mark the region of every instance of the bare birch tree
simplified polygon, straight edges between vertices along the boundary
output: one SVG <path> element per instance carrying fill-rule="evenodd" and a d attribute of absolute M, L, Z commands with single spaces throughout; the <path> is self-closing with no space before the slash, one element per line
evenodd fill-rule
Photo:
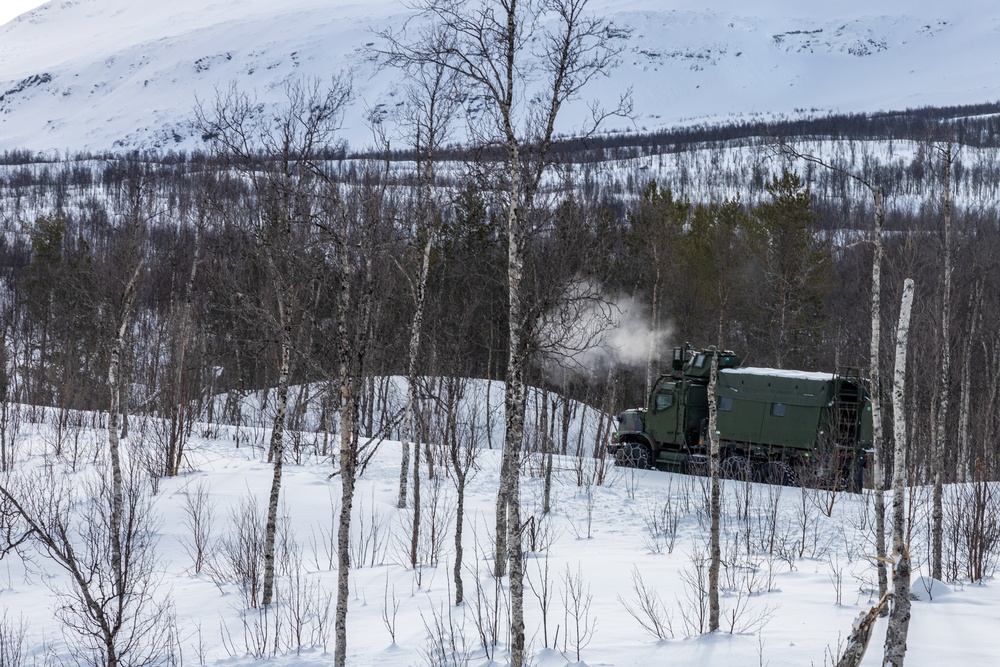
<path fill-rule="evenodd" d="M 883 667 L 903 667 L 911 607 L 910 594 L 910 557 L 907 536 L 906 508 L 905 503 L 908 449 L 907 442 L 907 423 L 905 409 L 907 348 L 914 289 L 913 280 L 908 278 L 904 282 L 896 340 L 896 352 L 892 398 L 894 435 L 893 490 L 892 518 L 893 522 L 893 597 L 885 641 Z"/>
<path fill-rule="evenodd" d="M 469 3 L 462 0 L 421 0 L 416 3 L 420 19 L 443 32 L 444 40 L 428 40 L 424 34 L 411 41 L 407 35 L 386 35 L 391 57 L 403 63 L 429 63 L 441 65 L 454 72 L 459 83 L 483 101 L 483 119 L 470 119 L 469 126 L 482 133 L 480 143 L 501 145 L 505 157 L 504 182 L 506 214 L 508 309 L 508 355 L 505 391 L 506 428 L 497 501 L 494 574 L 502 577 L 510 566 L 511 612 L 511 665 L 520 667 L 524 660 L 523 579 L 519 485 L 525 414 L 524 373 L 531 342 L 524 297 L 529 223 L 541 183 L 550 163 L 550 153 L 560 109 L 593 78 L 607 71 L 617 54 L 612 25 L 587 13 L 587 0 L 504 0 Z"/>
<path fill-rule="evenodd" d="M 163 465 L 164 474 L 168 476 L 178 476 L 184 454 L 189 417 L 187 404 L 190 398 L 185 391 L 188 355 L 194 324 L 194 312 L 193 305 L 195 282 L 197 277 L 204 234 L 204 211 L 195 222 L 194 239 L 190 272 L 185 286 L 183 299 L 180 304 L 171 303 L 172 317 L 176 322 L 175 340 L 173 347 L 173 368 L 167 410 L 167 442 Z"/>
<path fill-rule="evenodd" d="M 330 213 L 336 226 L 335 253 L 340 283 L 336 298 L 337 363 L 336 380 L 329 383 L 339 399 L 340 476 L 342 485 L 341 505 L 337 539 L 338 551 L 337 597 L 334 623 L 335 639 L 334 666 L 345 667 L 347 658 L 347 620 L 351 565 L 350 550 L 351 518 L 360 452 L 358 409 L 366 356 L 370 340 L 374 305 L 374 266 L 376 258 L 376 241 L 384 227 L 387 179 L 387 166 L 384 173 L 368 166 L 362 177 L 362 183 L 352 196 L 354 200 L 350 206 L 338 203 Z M 353 317 L 357 321 L 352 330 L 350 324 Z"/>
<path fill-rule="evenodd" d="M 12 508 L 23 522 L 26 533 L 39 552 L 67 574 L 67 580 L 52 579 L 56 600 L 55 615 L 68 631 L 66 635 L 79 664 L 118 666 L 166 664 L 170 638 L 166 631 L 170 610 L 168 603 L 157 598 L 159 564 L 156 557 L 154 537 L 157 531 L 150 502 L 135 468 L 127 466 L 111 484 L 104 476 L 73 486 L 67 484 L 69 470 L 52 467 L 38 473 L 5 478 L 0 486 L 3 504 Z"/>
<path fill-rule="evenodd" d="M 869 353 L 869 373 L 873 430 L 872 435 L 872 447 L 873 487 L 875 506 L 876 560 L 880 599 L 888 593 L 888 578 L 885 564 L 886 554 L 885 509 L 884 435 L 881 396 L 881 269 L 884 258 L 883 233 L 886 214 L 885 201 L 885 192 L 883 187 L 851 171 L 830 164 L 815 156 L 801 153 L 789 145 L 782 143 L 779 149 L 783 154 L 815 164 L 844 175 L 863 186 L 873 197 L 874 214 L 872 240 L 873 250 L 870 301 L 870 313 L 871 329 Z"/>
<path fill-rule="evenodd" d="M 331 143 L 350 95 L 350 86 L 344 79 L 335 79 L 325 90 L 316 83 L 291 82 L 286 88 L 287 106 L 272 117 L 259 114 L 255 100 L 233 88 L 225 95 L 220 94 L 210 110 L 198 108 L 198 118 L 204 132 L 213 138 L 217 151 L 229 167 L 244 176 L 252 186 L 253 208 L 245 222 L 267 279 L 269 294 L 258 294 L 260 304 L 253 316 L 265 321 L 277 340 L 277 400 L 268 454 L 273 466 L 265 538 L 262 604 L 269 605 L 273 600 L 275 539 L 284 455 L 284 429 L 294 349 L 308 309 L 315 302 L 315 266 L 309 253 L 311 237 L 326 198 L 337 194 L 327 184 L 318 157 Z"/>
<path fill-rule="evenodd" d="M 111 549 L 110 560 L 117 590 L 124 590 L 124 565 L 125 557 L 121 540 L 122 529 L 124 494 L 120 438 L 122 407 L 122 361 L 125 351 L 126 338 L 129 332 L 136 295 L 144 265 L 141 249 L 141 237 L 150 218 L 155 217 L 148 200 L 148 184 L 142 170 L 134 170 L 126 180 L 127 207 L 122 233 L 121 261 L 127 272 L 124 278 L 120 294 L 116 294 L 112 307 L 114 314 L 107 377 L 109 397 L 107 429 L 112 480 L 110 491 L 110 545 Z"/>
<path fill-rule="evenodd" d="M 136 291 L 142 268 L 142 261 L 137 261 L 131 275 L 124 286 L 116 320 L 115 335 L 112 341 L 107 381 L 109 394 L 108 437 L 112 475 L 111 498 L 111 566 L 116 579 L 115 585 L 119 590 L 123 590 L 123 549 L 121 541 L 121 530 L 124 496 L 119 436 L 120 399 L 121 394 L 119 374 L 124 343 Z"/>
<path fill-rule="evenodd" d="M 442 380 L 442 393 L 445 401 L 446 419 L 443 437 L 456 489 L 456 518 L 455 522 L 453 580 L 455 584 L 455 605 L 461 604 L 464 599 L 464 587 L 462 575 L 464 551 L 463 538 L 466 487 L 475 466 L 477 455 L 481 445 L 479 427 L 474 410 L 464 421 L 460 416 L 460 407 L 465 395 L 467 382 L 461 378 L 449 377 Z"/>
<path fill-rule="evenodd" d="M 888 578 L 884 561 L 886 554 L 885 519 L 885 508 L 884 441 L 881 396 L 880 348 L 881 344 L 881 267 L 884 253 L 882 244 L 885 215 L 884 190 L 880 187 L 871 187 L 871 191 L 874 197 L 875 209 L 875 221 L 873 233 L 873 252 L 870 306 L 871 328 L 869 359 L 870 367 L 870 384 L 872 415 L 873 467 L 873 488 L 875 504 L 877 567 L 880 599 L 888 593 Z"/>
<path fill-rule="evenodd" d="M 348 218 L 345 212 L 342 216 L 338 246 L 341 286 L 337 296 L 338 371 L 339 434 L 340 444 L 340 472 L 342 491 L 337 543 L 338 555 L 338 575 L 337 602 L 335 612 L 335 646 L 334 667 L 346 666 L 348 597 L 350 580 L 350 528 L 358 459 L 357 452 L 357 381 L 353 372 L 352 347 L 348 331 L 348 319 L 351 306 L 351 291 L 348 277 L 351 272 L 351 255 L 348 243 Z"/>
<path fill-rule="evenodd" d="M 449 124 L 456 107 L 453 71 L 439 63 L 418 63 L 411 66 L 408 73 L 413 82 L 409 92 L 411 116 L 408 120 L 413 136 L 418 185 L 416 195 L 417 239 L 422 241 L 418 278 L 410 281 L 414 304 L 414 315 L 411 323 L 407 367 L 407 396 L 404 420 L 410 442 L 403 442 L 397 507 L 404 508 L 407 503 L 407 481 L 411 444 L 413 448 L 413 514 L 411 542 L 411 566 L 416 567 L 420 525 L 419 483 L 420 451 L 415 414 L 417 395 L 417 364 L 420 347 L 432 251 L 436 242 L 441 211 L 435 197 L 436 177 L 436 152 L 447 133 Z"/>

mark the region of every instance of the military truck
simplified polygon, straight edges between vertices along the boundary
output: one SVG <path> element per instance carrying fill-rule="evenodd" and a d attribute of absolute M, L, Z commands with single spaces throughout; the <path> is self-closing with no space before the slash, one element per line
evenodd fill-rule
<path fill-rule="evenodd" d="M 871 403 L 866 382 L 855 372 L 840 374 L 742 367 L 740 358 L 731 351 L 719 351 L 715 396 L 721 460 L 720 473 L 723 477 L 790 485 L 804 483 L 860 490 L 872 445 Z M 708 468 L 708 386 L 713 350 L 695 350 L 687 345 L 674 349 L 671 370 L 656 380 L 645 407 L 619 413 L 610 448 L 619 466 L 659 469 L 706 475 Z"/>

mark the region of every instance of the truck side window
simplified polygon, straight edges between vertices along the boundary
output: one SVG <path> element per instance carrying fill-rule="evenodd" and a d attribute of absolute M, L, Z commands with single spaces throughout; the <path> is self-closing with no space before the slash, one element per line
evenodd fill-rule
<path fill-rule="evenodd" d="M 731 411 L 733 407 L 733 401 L 732 397 L 724 397 L 719 398 L 718 405 L 719 411 Z"/>
<path fill-rule="evenodd" d="M 670 408 L 673 404 L 673 394 L 658 394 L 655 399 L 655 411 L 661 411 Z"/>
<path fill-rule="evenodd" d="M 772 403 L 770 414 L 776 417 L 781 417 L 785 416 L 786 410 L 786 405 L 782 403 Z"/>

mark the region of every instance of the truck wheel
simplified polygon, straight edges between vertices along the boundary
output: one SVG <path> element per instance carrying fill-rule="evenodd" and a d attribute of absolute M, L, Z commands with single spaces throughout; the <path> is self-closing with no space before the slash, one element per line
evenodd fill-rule
<path fill-rule="evenodd" d="M 773 485 L 790 486 L 796 485 L 796 481 L 794 472 L 788 464 L 782 461 L 769 461 L 760 467 L 760 481 L 764 483 Z"/>
<path fill-rule="evenodd" d="M 640 470 L 646 470 L 652 462 L 649 450 L 645 445 L 641 445 L 634 441 L 629 447 L 626 454 L 628 458 L 628 466 L 632 468 L 637 468 Z"/>
<path fill-rule="evenodd" d="M 632 467 L 642 469 L 648 469 L 651 465 L 651 455 L 649 449 L 643 445 L 636 443 L 628 443 L 619 450 L 616 456 L 616 465 L 623 467 Z"/>
<path fill-rule="evenodd" d="M 750 474 L 751 468 L 749 460 L 745 457 L 741 455 L 735 455 L 727 458 L 722 462 L 720 472 L 722 477 L 728 479 L 741 480 L 745 481 L 750 479 Z"/>

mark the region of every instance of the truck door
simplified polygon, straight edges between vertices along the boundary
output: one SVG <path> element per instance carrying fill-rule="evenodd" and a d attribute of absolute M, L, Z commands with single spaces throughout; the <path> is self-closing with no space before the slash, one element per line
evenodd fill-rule
<path fill-rule="evenodd" d="M 678 443 L 678 437 L 683 441 L 683 432 L 678 436 L 681 408 L 678 400 L 676 383 L 669 381 L 660 381 L 655 386 L 650 398 L 647 422 L 647 430 L 657 442 L 674 444 Z"/>

